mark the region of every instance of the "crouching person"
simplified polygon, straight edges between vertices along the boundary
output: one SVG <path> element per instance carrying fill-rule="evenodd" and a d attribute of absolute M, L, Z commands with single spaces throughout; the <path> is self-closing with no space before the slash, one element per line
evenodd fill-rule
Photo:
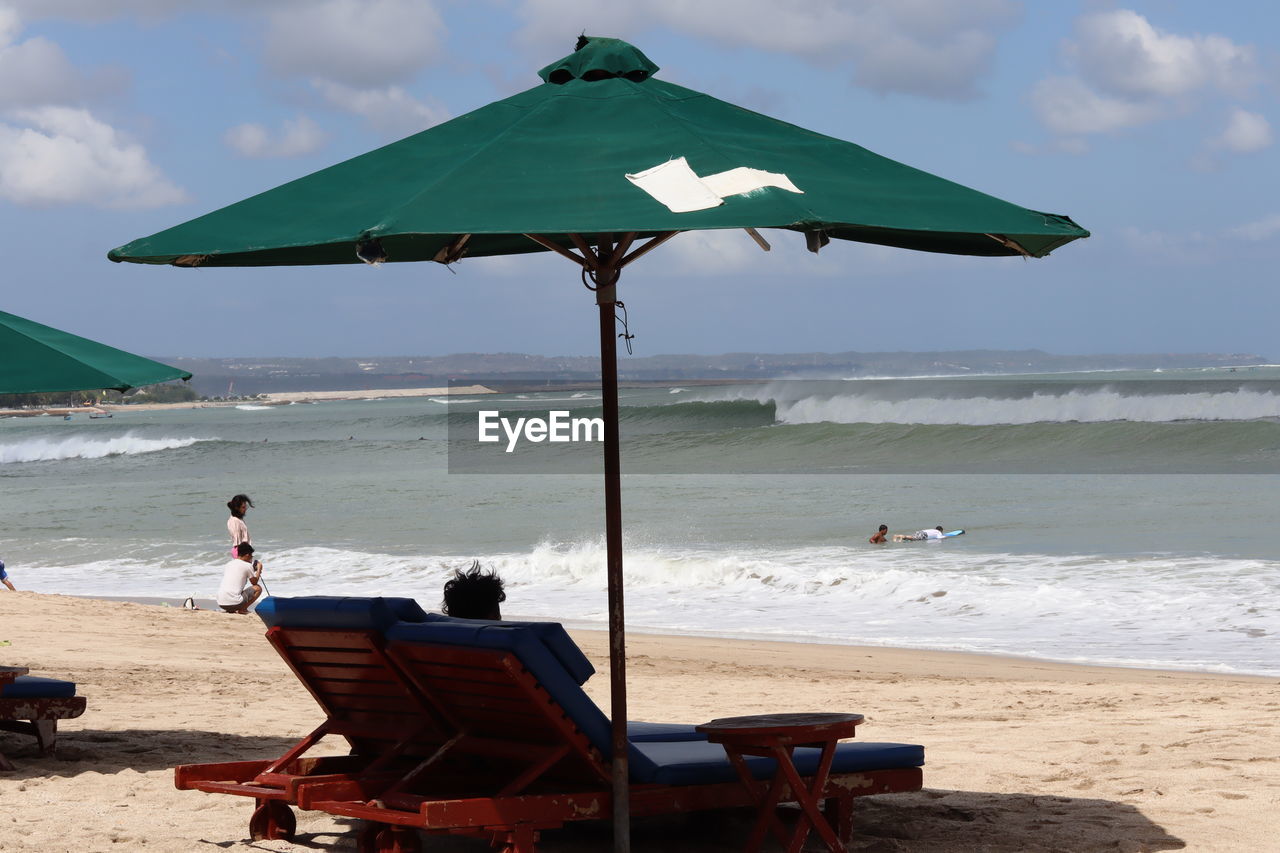
<path fill-rule="evenodd" d="M 222 581 L 216 600 L 223 610 L 230 613 L 247 614 L 251 605 L 261 596 L 262 590 L 260 583 L 262 568 L 261 562 L 253 559 L 254 547 L 247 542 L 242 542 L 236 546 L 236 557 L 226 564 Z"/>

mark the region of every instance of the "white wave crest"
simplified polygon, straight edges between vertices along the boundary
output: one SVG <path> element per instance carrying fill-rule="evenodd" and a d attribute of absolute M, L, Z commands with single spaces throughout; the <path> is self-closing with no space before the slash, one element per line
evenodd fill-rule
<path fill-rule="evenodd" d="M 249 404 L 235 405 L 236 410 L 249 411 L 259 411 L 272 409 L 273 407 L 269 406 Z"/>
<path fill-rule="evenodd" d="M 72 437 L 59 440 L 43 439 L 31 439 L 9 444 L 0 444 L 0 464 L 7 464 L 74 459 L 94 459 L 119 455 L 136 455 L 191 446 L 201 441 L 216 440 L 191 437 L 150 439 L 126 434 L 111 438 L 87 437 Z"/>
<path fill-rule="evenodd" d="M 774 399 L 778 421 L 785 424 L 836 423 L 887 423 L 949 425 L 976 425 L 1128 421 L 1132 422 L 1213 421 L 1245 421 L 1280 417 L 1280 394 L 1244 389 L 1231 391 L 1176 394 L 1124 395 L 1109 389 L 1050 394 L 1038 392 L 1028 397 L 1013 398 L 969 397 L 945 398 L 919 397 L 888 401 L 865 395 L 811 396 L 793 400 Z"/>
<path fill-rule="evenodd" d="M 1272 593 L 1280 577 L 1280 561 L 1152 554 L 1141 558 L 1080 555 L 984 553 L 963 542 L 933 547 L 906 545 L 720 549 L 664 546 L 632 540 L 625 561 L 628 621 L 634 630 L 978 651 L 1109 664 L 1280 674 L 1280 641 Z M 264 551 L 265 580 L 272 595 L 385 595 L 414 597 L 426 609 L 438 609 L 444 580 L 475 557 L 505 579 L 508 597 L 503 609 L 508 618 L 539 618 L 598 628 L 608 620 L 604 542 L 594 539 L 560 543 L 544 542 L 526 551 L 483 554 L 398 554 L 315 546 Z M 28 566 L 23 573 L 34 590 L 75 594 L 185 597 L 213 594 L 226 554 L 182 546 L 146 559 L 129 558 Z"/>

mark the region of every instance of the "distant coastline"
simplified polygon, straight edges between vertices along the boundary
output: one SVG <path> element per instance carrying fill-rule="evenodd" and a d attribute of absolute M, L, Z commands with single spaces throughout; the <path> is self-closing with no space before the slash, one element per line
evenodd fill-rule
<path fill-rule="evenodd" d="M 103 416 L 118 412 L 233 407 L 240 405 L 256 405 L 271 406 L 328 401 L 489 394 L 498 393 L 482 385 L 469 386 L 378 389 L 366 389 L 339 391 L 274 392 L 236 400 L 192 401 L 169 403 L 103 404 L 95 406 L 19 409 L 0 409 L 0 417 L 31 417 L 85 414 Z"/>
<path fill-rule="evenodd" d="M 493 394 L 498 392 L 479 384 L 467 386 L 346 390 L 270 392 L 262 394 L 259 400 L 262 404 L 268 405 L 343 400 L 362 400 L 384 398 L 427 397 L 457 395 Z"/>
<path fill-rule="evenodd" d="M 784 378 L 815 379 L 1043 373 L 1129 369 L 1246 368 L 1275 361 L 1256 354 L 1230 353 L 1175 353 L 1060 355 L 1037 350 L 971 350 L 961 351 L 905 352 L 777 353 L 744 352 L 709 355 L 673 354 L 629 357 L 619 360 L 619 379 L 624 383 L 720 384 L 729 381 L 765 381 Z M 387 356 L 352 358 L 206 358 L 160 357 L 164 362 L 193 372 L 191 387 L 204 398 L 255 397 L 262 394 L 338 392 L 403 390 L 420 396 L 425 388 L 478 384 L 505 392 L 531 392 L 540 388 L 599 387 L 600 363 L 596 356 L 548 356 L 514 353 L 470 353 L 438 356 Z"/>

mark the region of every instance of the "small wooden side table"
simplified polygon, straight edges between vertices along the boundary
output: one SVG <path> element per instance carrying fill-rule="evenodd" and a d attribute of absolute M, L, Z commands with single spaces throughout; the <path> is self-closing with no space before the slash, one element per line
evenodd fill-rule
<path fill-rule="evenodd" d="M 823 839 L 832 853 L 845 853 L 844 845 L 823 814 L 819 804 L 819 798 L 827 782 L 838 741 L 853 736 L 856 728 L 864 719 L 862 715 L 835 713 L 792 713 L 749 716 L 717 719 L 696 727 L 697 731 L 707 734 L 708 741 L 722 745 L 744 785 L 751 791 L 757 791 L 755 780 L 745 762 L 743 755 L 770 757 L 776 761 L 776 770 L 767 792 L 758 802 L 757 817 L 746 847 L 747 853 L 758 853 L 767 832 L 772 832 L 789 853 L 799 853 L 812 826 Z M 789 839 L 775 811 L 787 786 L 803 811 Z M 807 785 L 792 761 L 794 749 L 803 746 L 821 747 L 822 751 L 817 769 Z"/>

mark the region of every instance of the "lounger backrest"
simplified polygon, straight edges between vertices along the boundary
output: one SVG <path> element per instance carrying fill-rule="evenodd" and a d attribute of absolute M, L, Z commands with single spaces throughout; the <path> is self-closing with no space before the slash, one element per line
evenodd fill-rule
<path fill-rule="evenodd" d="M 549 622 L 531 622 L 464 619 L 430 612 L 422 620 L 406 619 L 402 621 L 419 622 L 453 622 L 465 625 L 487 625 L 500 624 L 505 627 L 516 627 L 527 628 L 537 636 L 578 685 L 585 684 L 595 672 L 594 666 L 559 623 Z"/>
<path fill-rule="evenodd" d="M 411 598 L 313 596 L 288 598 L 275 596 L 264 599 L 254 610 L 268 627 L 350 629 L 359 629 L 384 631 L 398 621 L 423 622 L 431 617 Z"/>
<path fill-rule="evenodd" d="M 334 731 L 344 735 L 362 752 L 378 752 L 415 732 L 416 752 L 428 752 L 442 740 L 437 717 L 386 658 L 384 631 L 404 617 L 425 618 L 426 614 L 410 599 L 315 597 L 289 598 L 272 597 L 263 601 L 256 610 L 268 627 L 268 639 L 324 710 Z"/>
<path fill-rule="evenodd" d="M 538 629 L 523 624 L 472 620 L 434 620 L 418 624 L 400 623 L 387 631 L 389 654 L 429 698 L 441 703 L 449 716 L 480 736 L 524 740 L 541 745 L 566 736 L 556 728 L 562 714 L 593 748 L 598 758 L 582 758 L 594 764 L 597 772 L 612 754 L 610 722 L 549 647 L 579 650 L 558 623 L 537 623 Z M 501 661 L 511 654 L 555 705 L 527 696 Z M 655 770 L 651 761 L 633 747 L 629 750 L 632 778 L 649 778 Z"/>

